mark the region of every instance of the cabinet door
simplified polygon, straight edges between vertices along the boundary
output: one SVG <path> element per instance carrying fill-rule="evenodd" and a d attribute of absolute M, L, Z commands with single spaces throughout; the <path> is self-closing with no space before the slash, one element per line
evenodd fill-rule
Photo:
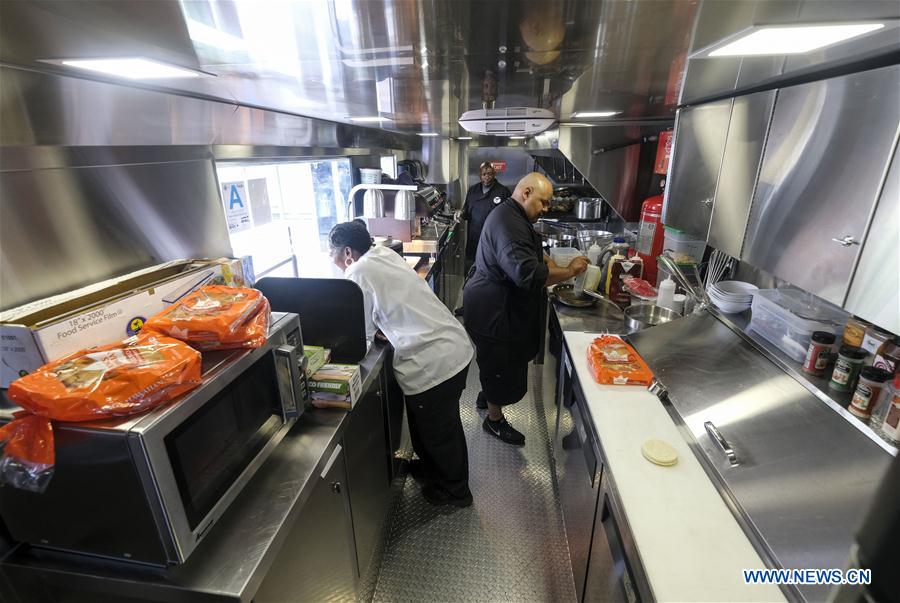
<path fill-rule="evenodd" d="M 741 259 L 838 305 L 843 304 L 862 241 L 887 169 L 900 120 L 900 105 L 897 101 L 897 91 L 900 86 L 900 67 L 893 66 L 790 87 L 779 90 L 752 205 Z"/>
<path fill-rule="evenodd" d="M 257 603 L 303 603 L 309 601 L 355 601 L 357 579 L 355 555 L 346 480 L 344 454 L 339 444 L 318 479 L 318 483 L 307 501 L 253 600 Z"/>
<path fill-rule="evenodd" d="M 365 577 L 374 553 L 380 541 L 390 498 L 390 477 L 386 460 L 388 447 L 385 432 L 381 389 L 376 385 L 363 395 L 351 412 L 350 421 L 343 438 L 346 450 L 349 493 L 357 555 L 359 576 Z"/>
<path fill-rule="evenodd" d="M 900 260 L 896 246 L 900 240 L 900 152 L 895 148 L 893 160 L 870 227 L 861 251 L 861 256 L 853 277 L 845 309 L 894 333 L 900 333 Z"/>
<path fill-rule="evenodd" d="M 576 592 L 578 601 L 582 600 L 590 555 L 591 539 L 598 496 L 600 467 L 591 442 L 591 433 L 585 424 L 586 416 L 577 399 L 580 389 L 576 381 L 567 389 L 561 403 L 555 452 L 560 503 L 562 510 Z"/>
<path fill-rule="evenodd" d="M 775 102 L 776 91 L 765 91 L 736 98 L 733 103 L 726 141 L 723 160 L 718 179 L 708 239 L 710 245 L 736 258 L 740 256 L 755 186 L 760 165 L 765 141 Z"/>
<path fill-rule="evenodd" d="M 707 239 L 719 172 L 722 161 L 731 111 L 732 98 L 679 110 L 676 122 L 672 164 L 668 184 L 666 188 L 663 215 L 664 224 L 677 228 L 692 236 L 703 240 Z"/>

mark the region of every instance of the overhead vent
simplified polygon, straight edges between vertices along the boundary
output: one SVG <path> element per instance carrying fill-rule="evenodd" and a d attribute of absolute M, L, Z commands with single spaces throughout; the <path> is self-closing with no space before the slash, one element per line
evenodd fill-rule
<path fill-rule="evenodd" d="M 465 112 L 459 119 L 459 123 L 467 132 L 500 136 L 513 135 L 535 135 L 545 130 L 556 122 L 556 117 L 551 111 L 544 109 L 521 107 L 513 107 L 502 109 L 482 109 Z"/>

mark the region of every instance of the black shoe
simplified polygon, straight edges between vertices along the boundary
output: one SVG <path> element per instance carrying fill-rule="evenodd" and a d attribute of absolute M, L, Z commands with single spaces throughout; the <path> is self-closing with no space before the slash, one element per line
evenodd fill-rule
<path fill-rule="evenodd" d="M 470 493 L 463 497 L 455 497 L 442 488 L 436 485 L 429 485 L 422 488 L 422 494 L 426 501 L 435 506 L 440 506 L 451 505 L 463 508 L 472 505 L 473 499 Z"/>
<path fill-rule="evenodd" d="M 463 316 L 464 310 L 462 306 L 454 310 L 454 316 L 459 317 Z"/>
<path fill-rule="evenodd" d="M 476 408 L 482 410 L 486 410 L 488 407 L 488 403 L 486 398 L 483 393 L 484 392 L 479 392 L 476 401 Z"/>
<path fill-rule="evenodd" d="M 490 434 L 496 437 L 506 443 L 513 445 L 521 446 L 525 444 L 525 436 L 520 432 L 515 429 L 507 422 L 505 418 L 495 422 L 486 417 L 483 423 L 483 429 Z"/>
<path fill-rule="evenodd" d="M 415 480 L 426 484 L 431 483 L 435 479 L 431 472 L 428 471 L 423 460 L 419 459 L 413 459 L 408 462 L 407 467 L 408 472 Z"/>

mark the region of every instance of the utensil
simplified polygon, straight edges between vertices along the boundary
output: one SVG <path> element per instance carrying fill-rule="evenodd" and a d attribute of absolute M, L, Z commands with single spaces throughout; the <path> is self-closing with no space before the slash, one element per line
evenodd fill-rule
<path fill-rule="evenodd" d="M 553 289 L 553 293 L 560 303 L 571 307 L 582 308 L 592 307 L 595 303 L 595 300 L 590 298 L 594 296 L 586 296 L 583 294 L 577 294 L 574 290 L 574 285 L 565 283 L 567 284 L 557 284 Z M 588 293 L 586 290 L 582 293 Z"/>
<path fill-rule="evenodd" d="M 635 306 L 630 306 L 624 310 L 625 320 L 626 325 L 631 329 L 640 330 L 662 324 L 681 317 L 676 311 L 650 304 L 642 304 Z"/>
<path fill-rule="evenodd" d="M 596 220 L 602 218 L 603 198 L 586 198 L 580 198 L 575 202 L 574 209 L 577 220 Z"/>
<path fill-rule="evenodd" d="M 596 244 L 601 247 L 604 247 L 613 241 L 614 234 L 605 230 L 589 229 L 577 230 L 577 237 L 579 246 L 583 251 L 587 251 L 592 245 Z"/>

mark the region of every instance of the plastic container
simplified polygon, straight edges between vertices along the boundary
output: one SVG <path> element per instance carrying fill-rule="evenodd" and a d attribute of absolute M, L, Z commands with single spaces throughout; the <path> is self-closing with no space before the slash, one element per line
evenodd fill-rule
<path fill-rule="evenodd" d="M 702 261 L 706 246 L 706 241 L 698 239 L 684 233 L 677 229 L 667 226 L 666 225 L 663 246 L 665 250 L 670 250 L 676 254 L 683 254 L 692 257 L 697 264 Z"/>
<path fill-rule="evenodd" d="M 559 267 L 567 267 L 575 257 L 578 257 L 584 255 L 578 249 L 566 247 L 558 247 L 550 249 L 550 256 L 552 261 Z M 563 282 L 575 285 L 575 276 Z"/>
<path fill-rule="evenodd" d="M 363 184 L 380 184 L 382 171 L 376 168 L 360 168 L 360 182 Z"/>
<path fill-rule="evenodd" d="M 684 314 L 684 309 L 687 296 L 684 294 L 675 294 L 673 297 L 673 303 L 671 309 L 680 314 Z"/>
<path fill-rule="evenodd" d="M 838 337 L 842 334 L 844 326 L 850 315 L 839 308 L 806 292 L 791 288 L 765 289 L 756 291 L 753 296 L 750 328 L 780 349 L 796 362 L 802 363 L 806 355 L 813 331 L 821 331 L 833 333 Z"/>
<path fill-rule="evenodd" d="M 656 305 L 663 308 L 672 309 L 676 286 L 675 282 L 672 278 L 668 278 L 660 283 L 658 290 L 658 296 L 656 301 Z"/>

